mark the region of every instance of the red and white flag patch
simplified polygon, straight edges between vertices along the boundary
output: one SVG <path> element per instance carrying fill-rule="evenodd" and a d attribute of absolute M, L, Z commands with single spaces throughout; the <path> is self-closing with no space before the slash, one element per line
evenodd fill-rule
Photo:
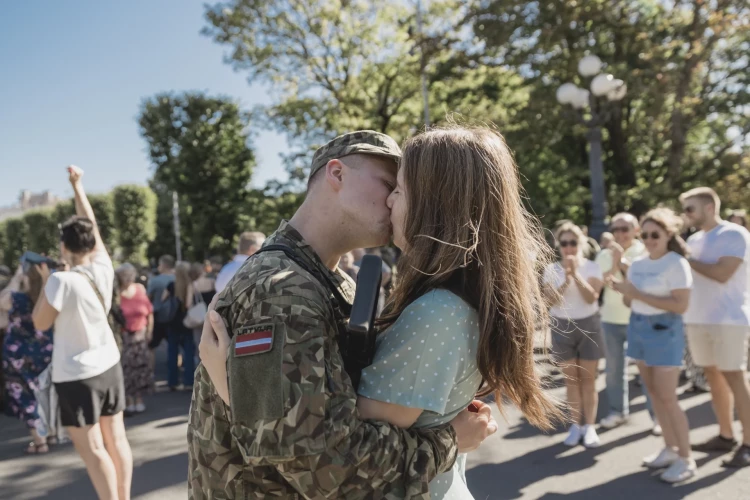
<path fill-rule="evenodd" d="M 264 324 L 250 327 L 245 327 L 240 329 L 241 333 L 236 337 L 234 350 L 235 357 L 263 353 L 271 351 L 273 347 L 273 342 L 274 324 Z"/>

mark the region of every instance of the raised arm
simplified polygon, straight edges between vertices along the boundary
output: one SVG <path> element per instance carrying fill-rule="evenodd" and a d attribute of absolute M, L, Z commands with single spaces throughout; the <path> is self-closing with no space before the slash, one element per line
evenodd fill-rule
<path fill-rule="evenodd" d="M 74 192 L 74 199 L 76 215 L 88 218 L 94 224 L 94 233 L 96 241 L 95 251 L 107 250 L 101 237 L 97 222 L 93 210 L 83 187 L 82 181 L 83 171 L 78 167 L 74 165 L 67 166 L 69 176 L 69 180 Z"/>

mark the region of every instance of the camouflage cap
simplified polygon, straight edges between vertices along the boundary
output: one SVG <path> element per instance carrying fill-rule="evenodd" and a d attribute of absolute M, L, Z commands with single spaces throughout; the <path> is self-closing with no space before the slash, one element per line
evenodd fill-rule
<path fill-rule="evenodd" d="M 370 130 L 364 130 L 349 133 L 339 136 L 318 149 L 313 157 L 310 173 L 310 179 L 321 168 L 325 166 L 330 160 L 337 159 L 353 154 L 363 154 L 374 155 L 389 158 L 398 163 L 401 157 L 401 152 L 400 148 L 394 139 L 385 134 Z"/>

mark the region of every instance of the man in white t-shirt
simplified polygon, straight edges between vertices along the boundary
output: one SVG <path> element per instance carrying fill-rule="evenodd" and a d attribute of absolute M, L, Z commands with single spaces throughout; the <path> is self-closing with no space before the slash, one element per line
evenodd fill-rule
<path fill-rule="evenodd" d="M 743 442 L 731 460 L 724 463 L 729 467 L 740 467 L 750 465 L 750 388 L 745 377 L 748 335 L 750 331 L 750 298 L 748 294 L 748 278 L 750 255 L 750 232 L 739 226 L 720 219 L 720 201 L 713 189 L 702 187 L 683 193 L 680 198 L 685 215 L 691 225 L 699 230 L 687 240 L 691 254 L 690 263 L 694 277 L 694 286 L 689 305 L 684 317 L 690 350 L 696 365 L 703 367 L 711 389 L 713 407 L 719 423 L 720 435 L 693 447 L 700 451 L 732 451 L 737 444 L 733 436 L 732 423 L 735 404 L 743 429 Z"/>
<path fill-rule="evenodd" d="M 67 170 L 75 196 L 76 215 L 60 225 L 60 250 L 63 261 L 71 266 L 71 270 L 51 274 L 44 264 L 39 269 L 45 283 L 31 315 L 36 329 L 45 330 L 54 325 L 54 341 L 52 359 L 52 381 L 58 396 L 60 419 L 83 461 L 99 498 L 129 498 L 132 473 L 132 453 L 125 433 L 123 414 L 125 399 L 123 377 L 119 351 L 108 321 L 113 292 L 114 272 L 111 260 L 99 232 L 93 211 L 81 183 L 82 171 L 73 165 Z"/>

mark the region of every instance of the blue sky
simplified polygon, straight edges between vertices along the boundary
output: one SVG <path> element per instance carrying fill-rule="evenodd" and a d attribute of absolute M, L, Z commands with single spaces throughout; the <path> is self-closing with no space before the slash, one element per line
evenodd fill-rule
<path fill-rule="evenodd" d="M 234 72 L 222 59 L 226 49 L 199 33 L 204 24 L 202 0 L 131 0 L 123 2 L 33 0 L 4 2 L 0 16 L 0 196 L 0 207 L 14 203 L 21 189 L 36 191 L 48 189 L 60 196 L 71 196 L 64 170 L 66 164 L 75 163 L 86 171 L 85 186 L 90 192 L 104 192 L 121 183 L 145 183 L 151 174 L 151 168 L 136 121 L 141 99 L 162 91 L 200 90 L 236 98 L 245 109 L 268 101 L 264 88 L 248 85 L 243 74 Z M 260 187 L 272 178 L 287 179 L 279 154 L 287 147 L 285 137 L 270 131 L 261 131 L 253 140 L 259 164 L 253 176 L 253 184 Z"/>

